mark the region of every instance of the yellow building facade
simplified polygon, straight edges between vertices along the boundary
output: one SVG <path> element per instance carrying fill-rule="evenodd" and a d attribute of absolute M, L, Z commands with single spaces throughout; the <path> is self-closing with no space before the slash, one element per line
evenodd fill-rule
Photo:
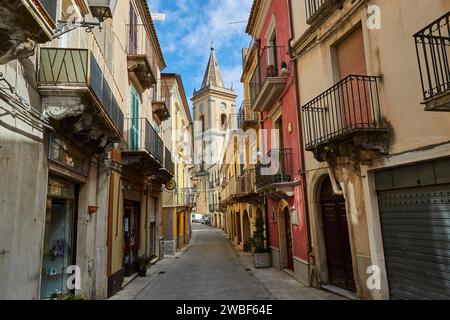
<path fill-rule="evenodd" d="M 189 243 L 191 232 L 191 214 L 196 202 L 196 195 L 191 181 L 193 138 L 192 137 L 192 119 L 185 93 L 181 76 L 177 74 L 162 74 L 163 90 L 170 99 L 170 110 L 171 118 L 163 124 L 163 138 L 170 147 L 174 156 L 175 164 L 175 170 L 174 181 L 176 184 L 175 190 L 165 190 L 163 194 L 164 228 L 164 254 L 173 255 Z"/>

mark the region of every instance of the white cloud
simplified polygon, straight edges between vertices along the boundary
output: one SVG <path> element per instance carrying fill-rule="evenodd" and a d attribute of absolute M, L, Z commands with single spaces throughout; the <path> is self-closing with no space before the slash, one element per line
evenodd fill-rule
<path fill-rule="evenodd" d="M 242 85 L 240 81 L 242 71 L 241 58 L 241 49 L 250 42 L 245 32 L 246 23 L 233 24 L 233 22 L 247 20 L 253 0 L 169 0 L 150 0 L 149 3 L 153 12 L 161 12 L 166 14 L 166 22 L 159 26 L 165 31 L 159 35 L 163 50 L 166 55 L 170 54 L 171 58 L 168 62 L 169 68 L 175 72 L 188 69 L 188 78 L 186 82 L 189 88 L 200 87 L 203 76 L 210 52 L 210 43 L 214 42 L 221 70 L 227 87 L 232 84 L 242 100 Z"/>

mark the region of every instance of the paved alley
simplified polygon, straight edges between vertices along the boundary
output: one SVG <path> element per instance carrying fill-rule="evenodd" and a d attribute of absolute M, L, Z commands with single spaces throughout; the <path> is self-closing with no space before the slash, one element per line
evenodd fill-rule
<path fill-rule="evenodd" d="M 234 250 L 221 230 L 202 225 L 194 224 L 192 241 L 189 247 L 175 257 L 166 257 L 151 268 L 146 278 L 137 278 L 122 291 L 111 299 L 116 300 L 253 300 L 298 299 L 334 299 L 339 298 L 331 294 L 311 288 L 304 287 L 285 273 L 274 269 L 255 270 L 251 265 L 251 260 L 249 256 Z"/>

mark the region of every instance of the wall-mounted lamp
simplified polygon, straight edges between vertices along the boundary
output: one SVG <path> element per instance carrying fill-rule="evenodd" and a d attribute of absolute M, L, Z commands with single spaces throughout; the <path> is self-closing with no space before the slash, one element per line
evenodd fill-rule
<path fill-rule="evenodd" d="M 91 33 L 95 27 L 98 27 L 100 31 L 103 29 L 103 24 L 105 20 L 112 18 L 111 1 L 109 0 L 89 0 L 89 6 L 92 16 L 98 20 L 98 22 L 87 22 L 85 18 L 81 21 L 75 19 L 71 21 L 58 21 L 57 28 L 54 32 L 53 38 L 59 38 L 63 35 L 79 28 L 84 28 L 87 33 Z"/>

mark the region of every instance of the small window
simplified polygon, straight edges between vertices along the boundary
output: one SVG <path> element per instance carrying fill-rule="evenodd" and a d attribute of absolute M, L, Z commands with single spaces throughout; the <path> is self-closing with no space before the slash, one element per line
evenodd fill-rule
<path fill-rule="evenodd" d="M 221 117 L 221 125 L 222 129 L 225 129 L 227 125 L 227 119 L 226 114 L 222 114 Z"/>

